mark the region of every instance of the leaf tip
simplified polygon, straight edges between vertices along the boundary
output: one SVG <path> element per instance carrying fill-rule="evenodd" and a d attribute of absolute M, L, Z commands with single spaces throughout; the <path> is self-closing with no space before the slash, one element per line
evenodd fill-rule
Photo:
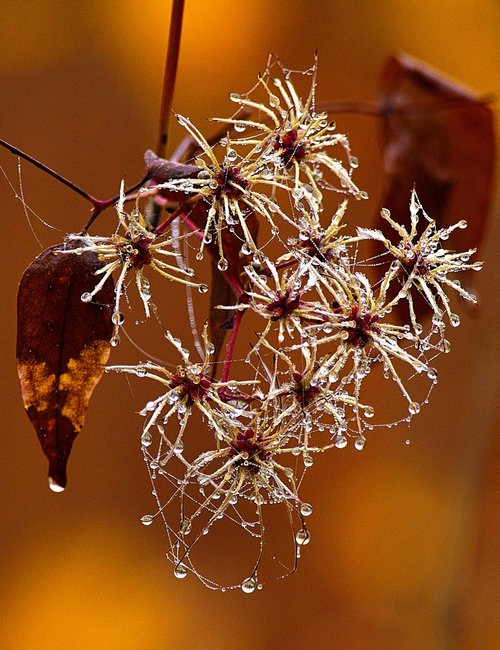
<path fill-rule="evenodd" d="M 65 486 L 62 485 L 50 476 L 48 478 L 48 485 L 51 491 L 58 493 L 62 492 L 65 490 Z"/>

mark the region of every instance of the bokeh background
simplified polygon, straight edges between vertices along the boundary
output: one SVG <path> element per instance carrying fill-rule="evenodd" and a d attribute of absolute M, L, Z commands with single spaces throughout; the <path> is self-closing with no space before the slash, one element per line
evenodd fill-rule
<path fill-rule="evenodd" d="M 3 288 L 0 387 L 2 444 L 0 479 L 0 644 L 5 650 L 219 648 L 493 649 L 500 646 L 499 513 L 500 500 L 498 419 L 498 295 L 496 276 L 499 223 L 492 217 L 482 255 L 488 263 L 476 279 L 481 301 L 479 310 L 465 312 L 462 327 L 449 333 L 453 352 L 439 361 L 440 383 L 410 430 L 403 426 L 372 434 L 362 454 L 349 448 L 324 455 L 309 474 L 302 495 L 316 507 L 310 523 L 313 538 L 295 575 L 254 594 L 209 592 L 193 578 L 177 581 L 163 555 L 164 533 L 160 526 L 142 527 L 138 518 L 151 510 L 150 486 L 139 449 L 140 408 L 147 395 L 140 384 L 129 388 L 123 378 L 105 377 L 95 392 L 84 431 L 74 445 L 67 491 L 57 495 L 47 490 L 45 461 L 22 407 L 15 368 L 15 299 L 20 276 L 40 247 L 8 182 L 18 186 L 17 160 L 0 150 L 0 162 L 7 178 L 0 177 Z M 97 196 L 113 196 L 123 176 L 132 183 L 143 174 L 142 151 L 154 146 L 170 3 L 165 0 L 86 0 L 75 4 L 56 0 L 3 0 L 0 15 L 2 42 L 0 57 L 0 136 L 44 161 Z M 318 99 L 374 100 L 380 71 L 389 54 L 403 50 L 428 62 L 484 94 L 500 94 L 500 6 L 496 0 L 377 0 L 255 0 L 248 2 L 188 0 L 174 108 L 200 125 L 206 116 L 226 114 L 231 107 L 226 94 L 251 88 L 270 51 L 278 54 L 289 67 L 307 68 L 317 47 L 320 59 Z M 355 178 L 371 197 L 369 205 L 355 204 L 349 220 L 368 226 L 379 205 L 383 179 L 375 118 L 343 115 L 336 119 L 340 130 L 348 132 L 360 165 Z M 25 200 L 42 220 L 64 232 L 80 229 L 89 207 L 55 182 L 23 163 L 21 170 Z M 58 242 L 62 234 L 32 219 L 35 231 L 43 246 Z M 173 330 L 182 311 L 180 294 L 172 294 L 166 307 Z M 102 226 L 113 223 L 113 214 L 102 217 Z M 499 214 L 497 192 L 491 214 Z"/>

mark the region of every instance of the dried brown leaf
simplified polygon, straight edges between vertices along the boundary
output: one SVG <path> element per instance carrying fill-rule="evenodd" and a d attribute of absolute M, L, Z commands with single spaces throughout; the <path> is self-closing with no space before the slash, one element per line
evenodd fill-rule
<path fill-rule="evenodd" d="M 114 287 L 110 278 L 98 294 L 99 302 L 85 303 L 81 300 L 82 293 L 92 290 L 96 283 L 94 274 L 102 265 L 95 254 L 89 251 L 80 255 L 59 253 L 64 249 L 81 246 L 81 242 L 74 240 L 71 244 L 67 243 L 49 248 L 42 252 L 25 271 L 18 292 L 17 365 L 24 405 L 37 434 L 43 450 L 49 461 L 49 484 L 54 491 L 61 491 L 66 485 L 66 465 L 75 438 L 82 428 L 91 395 L 102 375 L 110 350 L 109 340 L 112 334 L 111 309 Z"/>

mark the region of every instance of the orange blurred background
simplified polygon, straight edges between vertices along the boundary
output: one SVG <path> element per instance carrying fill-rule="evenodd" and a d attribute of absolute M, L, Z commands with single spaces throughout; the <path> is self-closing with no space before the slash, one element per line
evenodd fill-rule
<path fill-rule="evenodd" d="M 106 376 L 94 394 L 84 431 L 76 441 L 70 462 L 68 490 L 56 496 L 46 488 L 46 463 L 22 407 L 15 368 L 15 304 L 18 279 L 40 248 L 6 179 L 0 177 L 5 250 L 1 257 L 5 294 L 0 354 L 7 361 L 1 379 L 2 410 L 0 647 L 10 650 L 50 649 L 280 648 L 427 649 L 500 647 L 499 508 L 500 500 L 498 421 L 498 299 L 495 246 L 500 244 L 498 222 L 492 218 L 482 256 L 488 263 L 476 279 L 481 302 L 479 311 L 463 311 L 462 327 L 448 333 L 453 351 L 439 362 L 440 382 L 410 430 L 404 426 L 372 433 L 362 454 L 350 447 L 323 455 L 308 474 L 301 494 L 316 507 L 310 523 L 313 541 L 305 550 L 297 574 L 254 594 L 209 592 L 193 577 L 179 583 L 163 555 L 164 533 L 160 527 L 143 528 L 138 519 L 152 508 L 149 482 L 139 450 L 140 417 L 134 414 L 147 398 L 147 388 L 137 381 L 130 390 L 122 378 Z M 2 0 L 2 26 L 0 136 L 32 154 L 100 198 L 115 194 L 122 178 L 134 183 L 143 173 L 143 151 L 155 143 L 170 2 L 163 1 L 99 0 L 73 3 L 38 0 Z M 389 54 L 403 50 L 424 60 L 484 94 L 500 94 L 499 5 L 495 0 L 442 0 L 432 4 L 416 0 L 315 0 L 255 0 L 247 4 L 224 1 L 187 0 L 174 109 L 201 125 L 206 116 L 224 115 L 232 110 L 227 93 L 249 89 L 272 51 L 291 68 L 306 69 L 317 47 L 320 61 L 318 99 L 373 100 L 380 71 Z M 336 120 L 340 131 L 347 131 L 360 164 L 355 181 L 371 195 L 369 205 L 353 207 L 349 224 L 369 225 L 382 192 L 381 163 L 375 118 L 343 115 Z M 65 188 L 23 163 L 22 178 L 26 202 L 41 218 L 63 233 L 81 228 L 89 207 Z M 18 184 L 16 158 L 0 150 L 0 163 L 12 185 Z M 59 242 L 61 234 L 32 219 L 35 231 L 44 246 Z M 171 297 L 169 326 L 175 329 L 175 320 L 181 293 Z M 113 213 L 102 217 L 102 225 L 112 224 Z M 498 214 L 498 192 L 492 214 Z"/>

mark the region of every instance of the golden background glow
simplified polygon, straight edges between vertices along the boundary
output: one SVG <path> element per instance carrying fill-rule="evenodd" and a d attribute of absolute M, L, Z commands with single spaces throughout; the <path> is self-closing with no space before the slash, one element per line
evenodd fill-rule
<path fill-rule="evenodd" d="M 332 648 L 389 649 L 491 648 L 500 646 L 498 555 L 500 533 L 493 514 L 500 503 L 498 473 L 500 446 L 493 436 L 498 422 L 498 292 L 494 271 L 500 236 L 493 218 L 482 255 L 488 262 L 476 279 L 481 298 L 480 312 L 464 311 L 462 327 L 449 333 L 453 351 L 439 361 L 440 382 L 410 430 L 402 426 L 371 435 L 363 453 L 339 449 L 321 458 L 306 479 L 302 494 L 316 507 L 311 522 L 312 541 L 303 554 L 298 573 L 255 594 L 207 592 L 193 577 L 178 582 L 163 555 L 163 530 L 139 525 L 139 516 L 151 510 L 150 488 L 139 449 L 140 418 L 132 413 L 147 396 L 147 387 L 134 385 L 133 401 L 125 382 L 106 376 L 95 392 L 84 430 L 74 444 L 67 491 L 56 496 L 46 486 L 46 462 L 22 408 L 15 369 L 15 301 L 18 278 L 40 249 L 6 180 L 0 178 L 2 205 L 3 334 L 0 351 L 5 362 L 1 376 L 2 407 L 0 644 L 5 650 L 219 648 Z M 166 1 L 99 0 L 71 3 L 42 0 L 4 0 L 0 11 L 2 30 L 0 136 L 29 152 L 100 198 L 114 195 L 123 176 L 132 183 L 142 175 L 142 152 L 155 144 L 169 5 Z M 227 114 L 229 91 L 247 91 L 273 51 L 291 68 L 307 68 L 317 47 L 320 56 L 318 99 L 372 100 L 376 96 L 378 75 L 388 55 L 402 50 L 423 59 L 483 94 L 500 93 L 498 31 L 500 8 L 496 0 L 439 0 L 435 2 L 383 0 L 256 0 L 249 2 L 188 0 L 174 108 L 201 126 L 206 116 Z M 371 196 L 370 205 L 354 207 L 349 219 L 368 225 L 377 208 L 382 184 L 375 119 L 350 115 L 337 118 L 340 130 L 349 132 L 353 151 L 361 162 L 355 179 Z M 26 202 L 47 222 L 65 232 L 79 229 L 89 213 L 86 204 L 46 176 L 22 164 Z M 16 158 L 0 151 L 0 163 L 14 185 L 17 181 Z M 55 244 L 62 236 L 33 220 L 43 245 Z M 172 299 L 170 326 L 174 329 L 178 301 Z M 113 213 L 102 217 L 102 226 L 112 223 Z"/>

